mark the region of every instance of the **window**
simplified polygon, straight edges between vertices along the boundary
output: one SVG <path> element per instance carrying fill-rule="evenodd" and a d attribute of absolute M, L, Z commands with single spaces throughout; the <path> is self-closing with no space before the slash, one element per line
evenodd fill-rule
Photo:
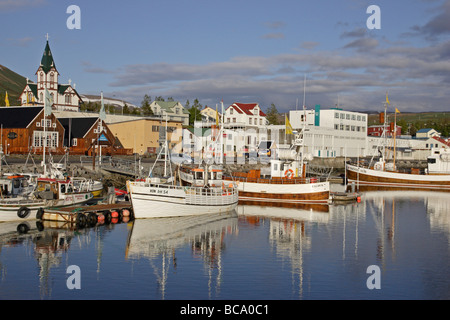
<path fill-rule="evenodd" d="M 153 125 L 152 128 L 152 132 L 159 132 L 159 126 Z"/>
<path fill-rule="evenodd" d="M 46 146 L 49 147 L 58 147 L 59 133 L 57 132 L 46 132 L 47 140 Z M 42 131 L 34 131 L 33 134 L 33 147 L 43 147 L 45 138 L 44 137 L 44 132 Z"/>
<path fill-rule="evenodd" d="M 73 138 L 72 142 L 72 146 L 77 146 L 77 138 Z"/>
<path fill-rule="evenodd" d="M 352 120 L 356 120 L 356 115 L 353 114 L 352 116 Z"/>
<path fill-rule="evenodd" d="M 48 128 L 51 127 L 51 120 L 49 119 L 44 119 L 46 120 L 45 123 L 43 118 L 41 121 L 41 127 L 45 127 L 44 126 Z"/>
<path fill-rule="evenodd" d="M 50 82 L 54 82 L 54 74 L 52 71 L 50 74 Z"/>
<path fill-rule="evenodd" d="M 346 119 L 349 120 L 350 120 L 350 114 L 346 114 Z"/>
<path fill-rule="evenodd" d="M 340 114 L 340 119 L 345 119 L 345 114 L 343 113 Z"/>
<path fill-rule="evenodd" d="M 39 93 L 39 100 L 40 102 L 44 102 L 43 99 L 43 93 L 41 93 L 43 92 Z"/>
<path fill-rule="evenodd" d="M 337 124 L 335 124 L 334 127 L 335 130 L 338 130 L 339 129 L 339 125 Z"/>
<path fill-rule="evenodd" d="M 252 122 L 252 118 L 249 118 L 249 123 L 251 126 Z"/>
<path fill-rule="evenodd" d="M 233 115 L 233 110 L 235 109 L 231 108 L 230 109 L 230 115 Z"/>
<path fill-rule="evenodd" d="M 233 118 L 233 123 L 236 123 L 236 118 Z"/>
<path fill-rule="evenodd" d="M 339 119 L 339 113 L 337 112 L 335 112 L 335 118 L 338 119 Z"/>

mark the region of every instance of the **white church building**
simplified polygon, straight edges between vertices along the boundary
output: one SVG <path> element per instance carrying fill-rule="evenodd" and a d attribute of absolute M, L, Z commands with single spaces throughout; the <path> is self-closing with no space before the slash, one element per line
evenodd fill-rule
<path fill-rule="evenodd" d="M 51 50 L 47 38 L 47 42 L 44 51 L 39 67 L 36 72 L 37 78 L 37 84 L 27 79 L 27 83 L 20 97 L 21 102 L 21 106 L 44 105 L 45 89 L 48 90 L 53 100 L 53 104 L 52 109 L 55 111 L 79 111 L 79 107 L 82 102 L 82 99 L 70 82 L 67 84 L 58 84 L 59 71 L 56 68 Z"/>

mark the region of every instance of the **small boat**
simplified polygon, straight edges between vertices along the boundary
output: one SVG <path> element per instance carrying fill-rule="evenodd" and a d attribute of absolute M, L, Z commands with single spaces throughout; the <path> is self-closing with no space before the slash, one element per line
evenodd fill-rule
<path fill-rule="evenodd" d="M 247 204 L 264 205 L 276 204 L 281 202 L 285 204 L 305 204 L 320 203 L 325 204 L 329 203 L 330 197 L 330 186 L 329 182 L 319 177 L 306 177 L 306 164 L 307 158 L 302 153 L 303 141 L 300 134 L 296 134 L 294 142 L 289 149 L 280 149 L 278 152 L 278 159 L 270 159 L 270 174 L 262 174 L 261 169 L 255 169 L 248 172 L 232 172 L 230 176 L 225 176 L 223 179 L 236 182 L 239 192 L 239 201 Z"/>
<path fill-rule="evenodd" d="M 85 203 L 94 197 L 92 193 L 86 190 L 76 190 L 69 178 L 65 180 L 52 178 L 38 178 L 35 190 L 29 194 L 23 195 L 12 195 L 2 194 L 0 201 L 0 221 L 32 220 L 39 219 L 39 213 L 45 208 L 67 206 Z"/>

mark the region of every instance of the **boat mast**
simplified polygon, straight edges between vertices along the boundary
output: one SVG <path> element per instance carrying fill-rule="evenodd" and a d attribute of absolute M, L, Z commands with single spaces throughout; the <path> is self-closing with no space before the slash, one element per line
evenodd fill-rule
<path fill-rule="evenodd" d="M 303 177 L 304 175 L 303 169 L 304 149 L 305 139 L 306 119 L 306 107 L 305 102 L 306 82 L 306 73 L 304 76 L 304 85 L 303 103 L 303 109 L 304 115 L 303 119 L 302 138 L 301 150 L 300 169 L 300 177 Z"/>

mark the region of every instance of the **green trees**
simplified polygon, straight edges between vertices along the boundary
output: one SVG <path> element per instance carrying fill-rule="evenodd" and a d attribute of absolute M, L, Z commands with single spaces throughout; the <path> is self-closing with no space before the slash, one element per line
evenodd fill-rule
<path fill-rule="evenodd" d="M 269 124 L 276 125 L 280 124 L 279 121 L 279 112 L 273 102 L 270 107 L 268 109 L 266 115 L 266 119 L 268 120 Z"/>

